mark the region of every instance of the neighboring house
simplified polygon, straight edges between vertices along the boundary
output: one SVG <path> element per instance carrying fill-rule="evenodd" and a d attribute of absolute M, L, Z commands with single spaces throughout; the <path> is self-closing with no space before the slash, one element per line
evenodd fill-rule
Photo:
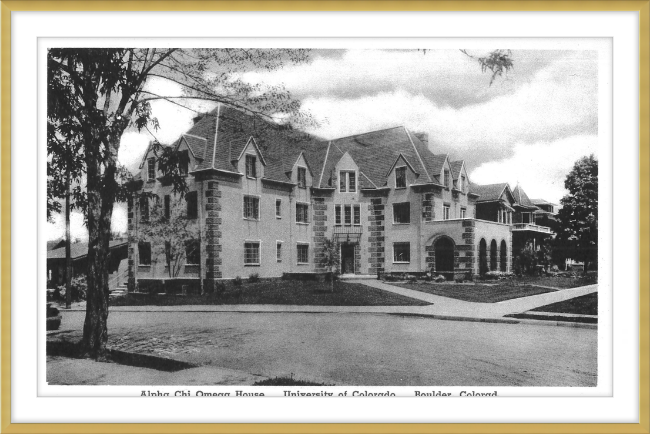
<path fill-rule="evenodd" d="M 221 104 L 213 111 L 195 119 L 195 125 L 172 145 L 179 152 L 187 152 L 189 162 L 186 172 L 189 192 L 186 196 L 187 212 L 201 234 L 200 255 L 190 255 L 179 276 L 183 278 L 204 279 L 208 289 L 218 280 L 257 273 L 262 277 L 278 277 L 282 274 L 325 271 L 320 265 L 322 242 L 329 237 L 340 242 L 341 272 L 347 274 L 376 274 L 382 272 L 422 273 L 431 271 L 451 278 L 460 276 L 467 278 L 480 272 L 478 259 L 480 246 L 497 244 L 494 252 L 499 260 L 490 262 L 490 268 L 511 271 L 513 219 L 499 220 L 477 216 L 476 202 L 479 197 L 470 181 L 464 161 L 451 161 L 447 155 L 435 155 L 429 150 L 426 134 L 416 134 L 401 126 L 327 141 L 302 133 L 298 140 L 272 128 L 259 133 L 260 121 Z M 153 258 L 151 244 L 137 242 L 139 226 L 147 223 L 151 200 L 144 193 L 157 195 L 166 204 L 173 188 L 161 175 L 151 145 L 142 159 L 140 171 L 134 178 L 134 196 L 129 202 L 129 289 L 134 290 L 137 279 L 168 279 L 164 258 Z"/>
<path fill-rule="evenodd" d="M 66 280 L 66 255 L 65 240 L 59 242 L 58 247 L 47 251 L 47 274 L 48 288 L 54 288 L 60 285 L 64 285 Z M 86 274 L 87 264 L 88 242 L 75 243 L 70 246 L 72 265 L 72 277 Z M 121 261 L 127 259 L 128 253 L 128 242 L 125 240 L 115 240 L 109 242 L 110 253 L 108 266 L 109 274 L 115 274 L 118 270 Z"/>

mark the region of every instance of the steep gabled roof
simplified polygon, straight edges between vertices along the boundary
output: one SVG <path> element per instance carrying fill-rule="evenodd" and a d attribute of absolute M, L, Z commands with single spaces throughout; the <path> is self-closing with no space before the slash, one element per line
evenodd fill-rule
<path fill-rule="evenodd" d="M 496 184 L 483 185 L 471 184 L 470 187 L 470 192 L 478 195 L 477 203 L 478 202 L 495 201 L 500 199 L 504 191 L 507 190 L 511 194 L 508 183 L 498 183 Z"/>
<path fill-rule="evenodd" d="M 515 204 L 520 206 L 527 207 L 535 209 L 537 208 L 530 200 L 524 190 L 518 184 L 512 192 L 515 200 Z"/>
<path fill-rule="evenodd" d="M 182 139 L 184 139 L 190 151 L 195 159 L 203 159 L 207 140 L 205 138 L 192 135 L 186 133 L 182 135 Z"/>
<path fill-rule="evenodd" d="M 460 161 L 456 161 L 450 162 L 451 171 L 452 177 L 454 180 L 458 179 L 461 173 L 461 170 L 463 166 L 464 162 L 464 160 L 458 160 Z"/>
<path fill-rule="evenodd" d="M 530 200 L 533 204 L 537 206 L 542 205 L 547 205 L 558 206 L 558 204 L 553 203 L 549 202 L 544 199 L 530 199 Z"/>

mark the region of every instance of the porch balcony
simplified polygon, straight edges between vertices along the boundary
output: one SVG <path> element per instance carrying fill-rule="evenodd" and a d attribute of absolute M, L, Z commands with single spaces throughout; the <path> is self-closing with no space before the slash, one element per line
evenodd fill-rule
<path fill-rule="evenodd" d="M 553 233 L 549 227 L 536 225 L 537 224 L 525 223 L 514 223 L 512 226 L 512 231 L 514 232 L 529 231 L 547 234 L 552 235 Z"/>
<path fill-rule="evenodd" d="M 355 226 L 335 226 L 333 234 L 336 241 L 340 243 L 352 242 L 353 243 L 359 242 L 362 234 L 363 230 L 362 226 L 357 225 Z"/>

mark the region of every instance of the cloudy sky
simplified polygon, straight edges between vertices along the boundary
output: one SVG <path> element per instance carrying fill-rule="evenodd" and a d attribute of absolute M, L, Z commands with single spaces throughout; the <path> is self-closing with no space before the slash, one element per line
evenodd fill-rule
<path fill-rule="evenodd" d="M 531 198 L 543 198 L 557 203 L 565 193 L 563 182 L 576 159 L 591 153 L 597 154 L 598 114 L 598 57 L 596 51 L 511 51 L 515 68 L 490 86 L 490 73 L 482 73 L 478 62 L 457 50 L 320 50 L 312 52 L 312 62 L 271 72 L 252 71 L 241 76 L 246 81 L 284 85 L 320 123 L 310 132 L 327 139 L 402 125 L 416 132 L 428 132 L 431 151 L 437 154 L 446 152 L 453 160 L 465 159 L 471 182 L 481 184 L 508 182 L 513 187 L 519 182 Z M 190 127 L 195 113 L 165 102 L 155 102 L 152 110 L 162 126 L 155 135 L 162 143 L 170 143 Z M 123 136 L 119 157 L 121 162 L 132 169 L 136 168 L 151 136 L 131 131 Z M 124 207 L 117 207 L 114 216 L 114 228 L 120 231 L 127 229 Z M 81 216 L 72 216 L 73 236 L 86 238 Z M 48 226 L 48 240 L 63 235 L 61 218 Z M 170 93 L 179 91 L 168 84 L 156 80 L 148 85 Z M 469 52 L 476 57 L 487 53 L 478 51 Z M 210 106 L 193 106 L 201 111 Z"/>

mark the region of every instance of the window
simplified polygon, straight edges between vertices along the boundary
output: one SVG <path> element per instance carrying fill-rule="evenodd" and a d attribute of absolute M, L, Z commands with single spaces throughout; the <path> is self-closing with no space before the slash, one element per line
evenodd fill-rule
<path fill-rule="evenodd" d="M 185 198 L 187 205 L 187 219 L 195 219 L 198 217 L 198 213 L 197 192 L 195 191 L 191 191 L 186 194 Z"/>
<path fill-rule="evenodd" d="M 340 171 L 340 192 L 356 192 L 356 173 L 353 171 Z"/>
<path fill-rule="evenodd" d="M 256 170 L 256 157 L 252 155 L 246 155 L 245 163 L 246 167 L 246 176 L 248 177 L 255 178 L 257 177 Z"/>
<path fill-rule="evenodd" d="M 282 262 L 282 242 L 277 242 L 276 245 L 276 259 L 278 263 Z"/>
<path fill-rule="evenodd" d="M 147 179 L 150 181 L 155 179 L 155 158 L 149 158 L 147 161 Z"/>
<path fill-rule="evenodd" d="M 306 188 L 306 168 L 302 167 L 298 167 L 297 171 L 298 179 L 298 187 L 301 188 Z"/>
<path fill-rule="evenodd" d="M 164 218 L 168 220 L 170 219 L 171 212 L 171 208 L 170 195 L 165 195 L 164 198 Z"/>
<path fill-rule="evenodd" d="M 252 196 L 244 196 L 244 215 L 243 215 L 245 219 L 259 220 L 259 198 Z"/>
<path fill-rule="evenodd" d="M 186 149 L 185 151 L 181 151 L 179 157 L 179 171 L 181 176 L 185 176 L 188 174 L 189 156 L 188 152 Z"/>
<path fill-rule="evenodd" d="M 341 205 L 336 205 L 335 208 L 335 225 L 340 226 L 341 224 Z"/>
<path fill-rule="evenodd" d="M 423 220 L 426 221 L 432 221 L 434 218 L 434 198 L 432 193 L 426 193 L 423 197 L 423 202 L 422 206 Z"/>
<path fill-rule="evenodd" d="M 403 203 L 399 203 L 393 204 L 393 222 L 397 224 L 410 224 L 410 202 L 405 202 Z"/>
<path fill-rule="evenodd" d="M 297 247 L 297 262 L 300 264 L 305 264 L 309 262 L 309 246 L 305 244 L 298 244 Z"/>
<path fill-rule="evenodd" d="M 461 192 L 465 192 L 466 179 L 465 176 L 461 176 L 460 179 L 460 184 L 459 188 Z"/>
<path fill-rule="evenodd" d="M 139 265 L 143 265 L 147 266 L 151 265 L 151 244 L 148 242 L 139 242 L 138 245 L 138 249 Z"/>
<path fill-rule="evenodd" d="M 393 263 L 410 263 L 410 242 L 397 242 L 393 244 Z"/>
<path fill-rule="evenodd" d="M 443 220 L 449 220 L 450 218 L 450 205 L 448 204 L 443 204 Z"/>
<path fill-rule="evenodd" d="M 395 188 L 406 188 L 406 167 L 397 167 L 395 171 Z"/>
<path fill-rule="evenodd" d="M 523 213 L 522 216 L 522 222 L 525 223 L 530 223 L 530 214 L 528 213 Z"/>
<path fill-rule="evenodd" d="M 351 206 L 349 205 L 345 205 L 344 209 L 345 213 L 345 224 L 346 226 L 350 226 L 351 224 L 351 217 L 352 219 L 351 212 Z"/>
<path fill-rule="evenodd" d="M 200 262 L 200 244 L 198 240 L 187 240 L 185 243 L 186 265 L 198 265 Z"/>
<path fill-rule="evenodd" d="M 466 209 L 465 207 L 461 207 L 460 212 L 460 217 L 461 219 L 465 219 L 466 217 Z"/>
<path fill-rule="evenodd" d="M 360 205 L 355 205 L 354 208 L 354 225 L 360 225 Z"/>
<path fill-rule="evenodd" d="M 282 203 L 281 199 L 276 199 L 276 203 L 275 208 L 276 218 L 281 218 L 281 203 Z"/>
<path fill-rule="evenodd" d="M 296 222 L 301 223 L 308 223 L 308 213 L 309 205 L 307 204 L 297 203 L 296 206 Z"/>
<path fill-rule="evenodd" d="M 244 265 L 260 265 L 260 242 L 244 242 Z"/>
<path fill-rule="evenodd" d="M 140 213 L 141 221 L 148 221 L 149 219 L 149 202 L 147 197 L 145 196 L 141 196 L 139 202 Z"/>
<path fill-rule="evenodd" d="M 451 187 L 450 186 L 450 174 L 449 170 L 444 169 L 444 186 L 447 188 Z"/>

